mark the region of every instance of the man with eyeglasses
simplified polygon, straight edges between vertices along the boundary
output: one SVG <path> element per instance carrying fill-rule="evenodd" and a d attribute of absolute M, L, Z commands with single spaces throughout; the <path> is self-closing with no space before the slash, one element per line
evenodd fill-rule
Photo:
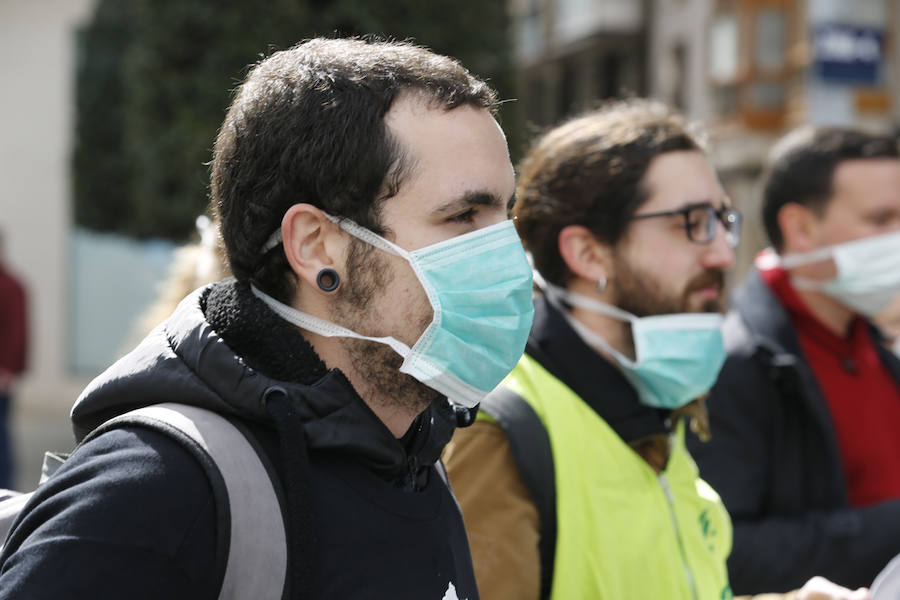
<path fill-rule="evenodd" d="M 707 444 L 688 442 L 704 477 L 720 492 L 734 522 L 734 546 L 728 565 L 735 593 L 788 590 L 816 572 L 846 586 L 865 586 L 894 555 L 900 552 L 900 362 L 886 347 L 870 320 L 900 294 L 900 157 L 896 139 L 846 129 L 805 127 L 790 133 L 775 146 L 763 183 L 762 218 L 772 247 L 758 255 L 755 268 L 735 295 L 732 314 L 726 319 L 725 336 L 728 358 L 708 401 L 713 439 Z"/>
<path fill-rule="evenodd" d="M 706 414 L 701 399 L 712 385 L 725 358 L 720 316 L 724 271 L 734 263 L 734 248 L 740 237 L 741 215 L 731 206 L 709 160 L 680 117 L 659 103 L 635 99 L 580 116 L 550 131 L 537 141 L 521 166 L 514 209 L 519 234 L 531 256 L 540 293 L 535 297 L 535 319 L 524 357 L 503 384 L 482 402 L 479 420 L 469 429 L 457 431 L 444 457 L 465 520 L 482 599 L 587 598 L 639 598 L 702 599 L 731 597 L 725 562 L 731 547 L 731 523 L 715 491 L 701 480 L 684 444 L 685 422 L 703 432 Z"/>

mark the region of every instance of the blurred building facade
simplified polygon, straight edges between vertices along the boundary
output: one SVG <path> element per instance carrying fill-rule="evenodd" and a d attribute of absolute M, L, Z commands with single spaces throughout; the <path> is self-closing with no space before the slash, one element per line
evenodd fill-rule
<path fill-rule="evenodd" d="M 510 0 L 521 104 L 531 126 L 537 129 L 614 96 L 647 95 L 667 101 L 706 126 L 714 159 L 727 190 L 745 214 L 745 241 L 741 246 L 733 279 L 741 279 L 756 252 L 767 244 L 760 225 L 756 184 L 772 143 L 790 128 L 805 123 L 856 126 L 891 133 L 900 127 L 900 44 L 900 1 L 891 0 Z"/>
<path fill-rule="evenodd" d="M 511 23 L 521 112 L 529 126 L 539 127 L 554 123 L 564 115 L 580 111 L 602 98 L 614 97 L 626 93 L 644 94 L 647 88 L 648 21 L 645 0 L 510 0 Z"/>
<path fill-rule="evenodd" d="M 759 224 L 755 184 L 772 141 L 789 128 L 804 122 L 845 124 L 895 131 L 900 120 L 900 44 L 900 0 L 507 0 L 510 11 L 521 113 L 533 131 L 613 96 L 650 95 L 669 102 L 708 126 L 714 157 L 727 189 L 744 213 L 747 225 L 734 279 L 741 279 L 754 254 L 765 242 Z M 0 177 L 0 226 L 5 232 L 7 260 L 23 278 L 30 292 L 31 369 L 17 394 L 16 420 L 21 482 L 25 487 L 36 479 L 41 449 L 66 446 L 72 440 L 65 415 L 89 377 L 72 370 L 90 357 L 71 340 L 94 340 L 110 330 L 111 311 L 91 301 L 88 293 L 102 287 L 79 274 L 77 233 L 72 231 L 70 159 L 74 127 L 76 35 L 92 16 L 97 0 L 0 0 L 0 54 L 6 94 L 0 95 Z M 101 323 L 74 323 L 72 306 L 93 307 Z M 101 290 L 109 297 L 117 286 L 113 284 Z M 119 280 L 119 288 L 137 289 Z"/>

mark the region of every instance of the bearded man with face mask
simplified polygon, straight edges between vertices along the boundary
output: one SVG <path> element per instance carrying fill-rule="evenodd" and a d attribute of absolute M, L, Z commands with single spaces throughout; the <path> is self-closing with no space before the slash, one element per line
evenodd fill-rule
<path fill-rule="evenodd" d="M 138 424 L 102 427 L 34 494 L 8 538 L 3 555 L 0 589 L 22 598 L 230 599 L 393 598 L 450 600 L 478 598 L 463 522 L 437 459 L 457 424 L 467 424 L 471 409 L 514 367 L 525 345 L 533 314 L 531 269 L 507 211 L 516 186 L 505 138 L 494 116 L 498 103 L 495 92 L 455 61 L 410 44 L 346 39 L 314 39 L 274 54 L 253 68 L 237 91 L 214 146 L 211 194 L 233 278 L 195 291 L 132 352 L 95 380 L 76 402 L 71 415 L 79 441 L 113 416 L 165 401 L 227 416 L 268 467 L 240 469 L 236 488 L 248 488 L 254 503 L 240 539 L 259 551 L 242 555 L 251 559 L 281 545 L 283 567 L 273 573 L 239 564 L 244 576 L 222 580 L 226 564 L 232 574 L 228 511 L 219 506 L 208 464 L 172 437 Z M 253 474 L 272 479 L 274 506 L 263 504 L 265 486 L 253 487 Z M 283 515 L 276 531 L 258 526 Z"/>
<path fill-rule="evenodd" d="M 846 586 L 866 585 L 900 549 L 900 364 L 870 321 L 900 293 L 900 157 L 895 139 L 852 130 L 805 127 L 788 134 L 774 149 L 763 183 L 762 218 L 772 247 L 758 255 L 753 272 L 737 293 L 724 331 L 729 357 L 708 401 L 713 439 L 707 444 L 689 442 L 702 474 L 721 494 L 735 524 L 734 548 L 728 564 L 735 592 L 788 590 L 816 572 Z"/>
<path fill-rule="evenodd" d="M 712 385 L 725 358 L 720 312 L 724 271 L 733 264 L 741 223 L 702 148 L 680 117 L 654 101 L 632 100 L 578 117 L 540 137 L 521 165 L 514 210 L 518 231 L 532 257 L 539 294 L 535 301 L 535 321 L 523 358 L 498 390 L 482 403 L 478 423 L 457 432 L 444 457 L 467 524 L 479 586 L 484 598 L 643 598 L 698 599 L 731 597 L 725 563 L 731 544 L 731 524 L 717 493 L 701 480 L 684 444 L 685 416 L 699 429 L 704 429 L 705 411 L 699 399 Z"/>

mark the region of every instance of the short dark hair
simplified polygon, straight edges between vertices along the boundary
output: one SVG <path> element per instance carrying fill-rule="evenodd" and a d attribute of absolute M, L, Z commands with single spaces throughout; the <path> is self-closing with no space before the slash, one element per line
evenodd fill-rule
<path fill-rule="evenodd" d="M 402 146 L 391 136 L 384 119 L 396 97 L 407 90 L 421 94 L 426 103 L 449 110 L 465 104 L 497 112 L 497 94 L 484 82 L 474 77 L 457 61 L 406 42 L 323 38 L 309 40 L 274 54 L 257 64 L 239 87 L 216 139 L 211 170 L 211 203 L 213 212 L 221 221 L 221 230 L 230 268 L 239 280 L 249 279 L 278 299 L 290 302 L 297 281 L 281 249 L 261 252 L 269 236 L 279 228 L 285 212 L 295 203 L 309 203 L 334 216 L 348 218 L 380 234 L 379 213 L 380 203 L 396 194 L 409 169 Z"/>
<path fill-rule="evenodd" d="M 822 215 L 832 195 L 834 172 L 840 163 L 849 160 L 885 158 L 900 158 L 896 140 L 889 136 L 870 134 L 862 131 L 844 128 L 803 126 L 789 133 L 776 143 L 769 159 L 769 164 L 763 177 L 762 217 L 767 236 L 777 252 L 783 249 L 784 240 L 778 221 L 778 215 L 782 207 L 789 203 L 801 204 Z"/>
<path fill-rule="evenodd" d="M 633 213 L 647 200 L 648 191 L 643 184 L 644 175 L 653 159 L 662 154 L 675 151 L 701 151 L 701 144 L 689 131 L 684 119 L 663 103 L 644 99 L 630 99 L 609 104 L 598 110 L 582 114 L 550 130 L 536 141 L 520 165 L 516 203 L 513 209 L 518 231 L 535 262 L 535 266 L 545 279 L 558 285 L 565 285 L 573 275 L 558 252 L 558 238 L 562 229 L 571 224 L 583 224 L 602 242 L 614 244 L 624 237 Z"/>

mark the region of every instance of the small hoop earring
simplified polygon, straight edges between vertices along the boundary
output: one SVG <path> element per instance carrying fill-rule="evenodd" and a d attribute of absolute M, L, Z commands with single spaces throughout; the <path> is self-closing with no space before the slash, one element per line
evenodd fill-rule
<path fill-rule="evenodd" d="M 601 275 L 596 284 L 596 289 L 598 293 L 603 293 L 607 287 L 608 281 L 606 275 Z"/>
<path fill-rule="evenodd" d="M 331 292 L 337 289 L 340 284 L 340 278 L 338 273 L 332 268 L 322 268 L 317 275 L 316 282 L 320 289 L 326 292 Z"/>

